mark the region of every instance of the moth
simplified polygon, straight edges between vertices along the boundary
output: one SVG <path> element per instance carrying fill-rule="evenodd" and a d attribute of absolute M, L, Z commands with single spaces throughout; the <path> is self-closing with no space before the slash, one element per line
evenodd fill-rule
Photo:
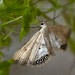
<path fill-rule="evenodd" d="M 55 54 L 54 50 L 59 50 L 57 49 L 61 50 L 65 50 L 67 46 L 67 42 L 70 35 L 70 31 L 71 32 L 69 28 L 67 26 L 59 25 L 52 25 L 50 26 L 43 22 L 41 24 L 41 29 L 33 35 L 31 39 L 18 51 L 14 54 L 13 59 L 14 59 L 16 63 L 21 63 L 19 64 L 25 65 L 29 64 L 35 66 L 40 65 L 46 62 L 50 56 L 54 56 Z"/>

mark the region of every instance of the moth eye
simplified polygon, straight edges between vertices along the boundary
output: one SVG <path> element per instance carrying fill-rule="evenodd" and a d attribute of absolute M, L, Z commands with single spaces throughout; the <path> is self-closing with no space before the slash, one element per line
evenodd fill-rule
<path fill-rule="evenodd" d="M 60 48 L 62 49 L 66 49 L 67 45 L 66 43 L 64 44 L 62 44 Z"/>
<path fill-rule="evenodd" d="M 44 22 L 41 22 L 41 25 L 44 25 Z"/>

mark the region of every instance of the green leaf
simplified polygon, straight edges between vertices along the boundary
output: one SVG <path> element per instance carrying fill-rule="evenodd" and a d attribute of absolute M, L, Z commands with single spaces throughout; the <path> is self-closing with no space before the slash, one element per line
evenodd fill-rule
<path fill-rule="evenodd" d="M 65 12 L 63 14 L 64 18 L 69 25 L 70 25 L 70 14 Z"/>
<path fill-rule="evenodd" d="M 9 75 L 9 72 L 10 68 L 7 68 L 0 70 L 0 75 Z"/>
<path fill-rule="evenodd" d="M 22 22 L 22 26 L 20 34 L 20 40 L 22 40 L 22 39 L 27 33 L 28 31 L 29 33 L 29 29 L 31 20 L 30 10 L 28 9 L 26 9 L 23 16 Z M 25 29 L 25 27 L 26 27 L 26 28 Z"/>
<path fill-rule="evenodd" d="M 4 6 L 3 0 L 0 0 L 0 8 L 1 10 Z"/>
<path fill-rule="evenodd" d="M 21 41 L 23 37 L 28 33 L 30 29 L 30 25 L 32 22 L 36 17 L 36 12 L 35 8 L 31 9 L 33 8 L 29 7 L 26 9 L 25 10 L 23 13 L 22 26 L 20 34 L 20 39 Z M 34 10 L 33 11 L 33 9 L 34 9 Z"/>
<path fill-rule="evenodd" d="M 0 36 L 0 48 L 9 46 L 11 41 L 10 37 L 7 37 L 7 38 L 3 40 L 3 38 L 6 36 Z"/>
<path fill-rule="evenodd" d="M 30 0 L 24 0 L 24 3 L 26 7 L 29 7 L 30 5 Z"/>
<path fill-rule="evenodd" d="M 15 60 L 11 59 L 6 61 L 0 62 L 0 70 L 7 68 L 8 68 L 15 62 L 13 61 Z"/>
<path fill-rule="evenodd" d="M 40 10 L 38 8 L 34 9 L 36 10 L 36 15 L 39 16 L 42 14 Z"/>
<path fill-rule="evenodd" d="M 12 9 L 16 8 L 15 9 L 22 7 L 20 8 L 22 8 L 24 4 L 24 0 L 4 0 L 5 7 L 9 9 L 7 10 Z"/>
<path fill-rule="evenodd" d="M 31 25 L 37 25 L 39 22 L 40 21 L 34 18 L 31 23 Z"/>
<path fill-rule="evenodd" d="M 11 60 L 6 61 L 11 64 L 14 63 L 14 59 L 9 59 Z"/>
<path fill-rule="evenodd" d="M 65 20 L 71 27 L 72 31 L 75 31 L 75 17 L 73 13 L 71 11 L 70 13 L 64 12 L 63 15 Z"/>
<path fill-rule="evenodd" d="M 70 3 L 74 3 L 75 1 L 75 0 L 69 0 Z"/>
<path fill-rule="evenodd" d="M 75 53 L 75 42 L 71 37 L 69 40 L 70 46 L 72 50 L 73 53 Z"/>
<path fill-rule="evenodd" d="M 13 59 L 11 59 L 7 61 L 0 62 L 0 75 L 9 75 L 9 74 L 10 70 L 9 72 L 10 68 L 10 67 L 13 63 L 14 62 Z"/>
<path fill-rule="evenodd" d="M 14 29 L 10 29 L 12 30 L 2 39 L 5 40 L 14 32 Z"/>
<path fill-rule="evenodd" d="M 30 8 L 28 8 L 23 12 L 24 14 L 23 13 L 22 25 L 24 27 L 29 26 L 29 25 L 31 21 L 31 17 Z"/>
<path fill-rule="evenodd" d="M 11 37 L 7 37 L 7 38 L 3 40 L 3 45 L 6 46 L 10 46 L 11 39 L 9 38 Z"/>
<path fill-rule="evenodd" d="M 28 31 L 26 31 L 30 28 L 21 28 L 20 36 L 20 40 L 22 40 L 25 35 L 26 35 Z"/>
<path fill-rule="evenodd" d="M 0 20 L 1 18 L 3 23 L 3 21 L 7 21 L 12 20 L 9 18 L 13 17 L 14 18 L 22 15 L 22 11 L 25 10 L 24 4 L 24 0 L 4 0 L 4 8 L 2 9 L 0 9 Z"/>

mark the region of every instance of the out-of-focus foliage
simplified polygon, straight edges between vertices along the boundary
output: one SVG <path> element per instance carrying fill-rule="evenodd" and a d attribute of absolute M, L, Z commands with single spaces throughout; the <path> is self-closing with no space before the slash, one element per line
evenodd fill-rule
<path fill-rule="evenodd" d="M 45 14 L 49 13 L 54 12 L 60 9 L 66 8 L 67 9 L 63 11 L 65 12 L 59 12 L 63 15 L 64 19 L 66 22 L 71 28 L 73 33 L 74 33 L 75 33 L 75 13 L 74 15 L 75 11 L 74 4 L 75 4 L 75 0 L 65 0 L 65 2 L 64 3 L 60 2 L 63 0 L 0 0 L 0 48 L 8 46 L 10 46 L 11 40 L 10 35 L 15 32 L 16 32 L 15 29 L 17 27 L 20 25 L 21 25 L 20 34 L 19 32 L 20 38 L 21 41 L 25 35 L 29 32 L 30 28 L 29 28 L 31 24 L 35 24 L 35 25 L 39 22 L 37 18 L 38 17 L 42 16 L 43 17 L 46 19 L 50 19 L 50 17 Z M 3 54 L 1 51 L 0 53 L 0 75 L 9 75 L 9 73 L 10 67 L 13 62 L 13 60 L 2 61 L 2 59 L 1 58 L 5 56 Z M 47 1 L 52 5 L 48 10 L 44 11 L 43 11 L 39 8 L 37 6 L 37 4 L 38 6 L 40 1 L 42 5 L 42 1 Z M 70 47 L 71 47 L 73 52 L 75 53 L 75 39 L 71 38 L 70 41 Z M 72 34 L 74 35 L 75 35 L 75 34 Z"/>
<path fill-rule="evenodd" d="M 0 64 L 0 75 L 9 75 L 10 67 L 12 65 L 13 61 L 13 59 L 11 59 L 7 61 L 1 61 Z"/>

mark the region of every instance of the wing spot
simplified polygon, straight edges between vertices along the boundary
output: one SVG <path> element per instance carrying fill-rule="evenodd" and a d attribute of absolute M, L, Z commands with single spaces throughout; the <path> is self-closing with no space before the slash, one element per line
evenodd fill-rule
<path fill-rule="evenodd" d="M 32 64 L 35 65 L 39 65 L 43 63 L 48 59 L 49 55 L 47 53 L 46 55 L 37 60 Z"/>
<path fill-rule="evenodd" d="M 45 46 L 45 44 L 42 44 L 42 46 Z"/>
<path fill-rule="evenodd" d="M 41 49 L 40 47 L 39 49 Z"/>

